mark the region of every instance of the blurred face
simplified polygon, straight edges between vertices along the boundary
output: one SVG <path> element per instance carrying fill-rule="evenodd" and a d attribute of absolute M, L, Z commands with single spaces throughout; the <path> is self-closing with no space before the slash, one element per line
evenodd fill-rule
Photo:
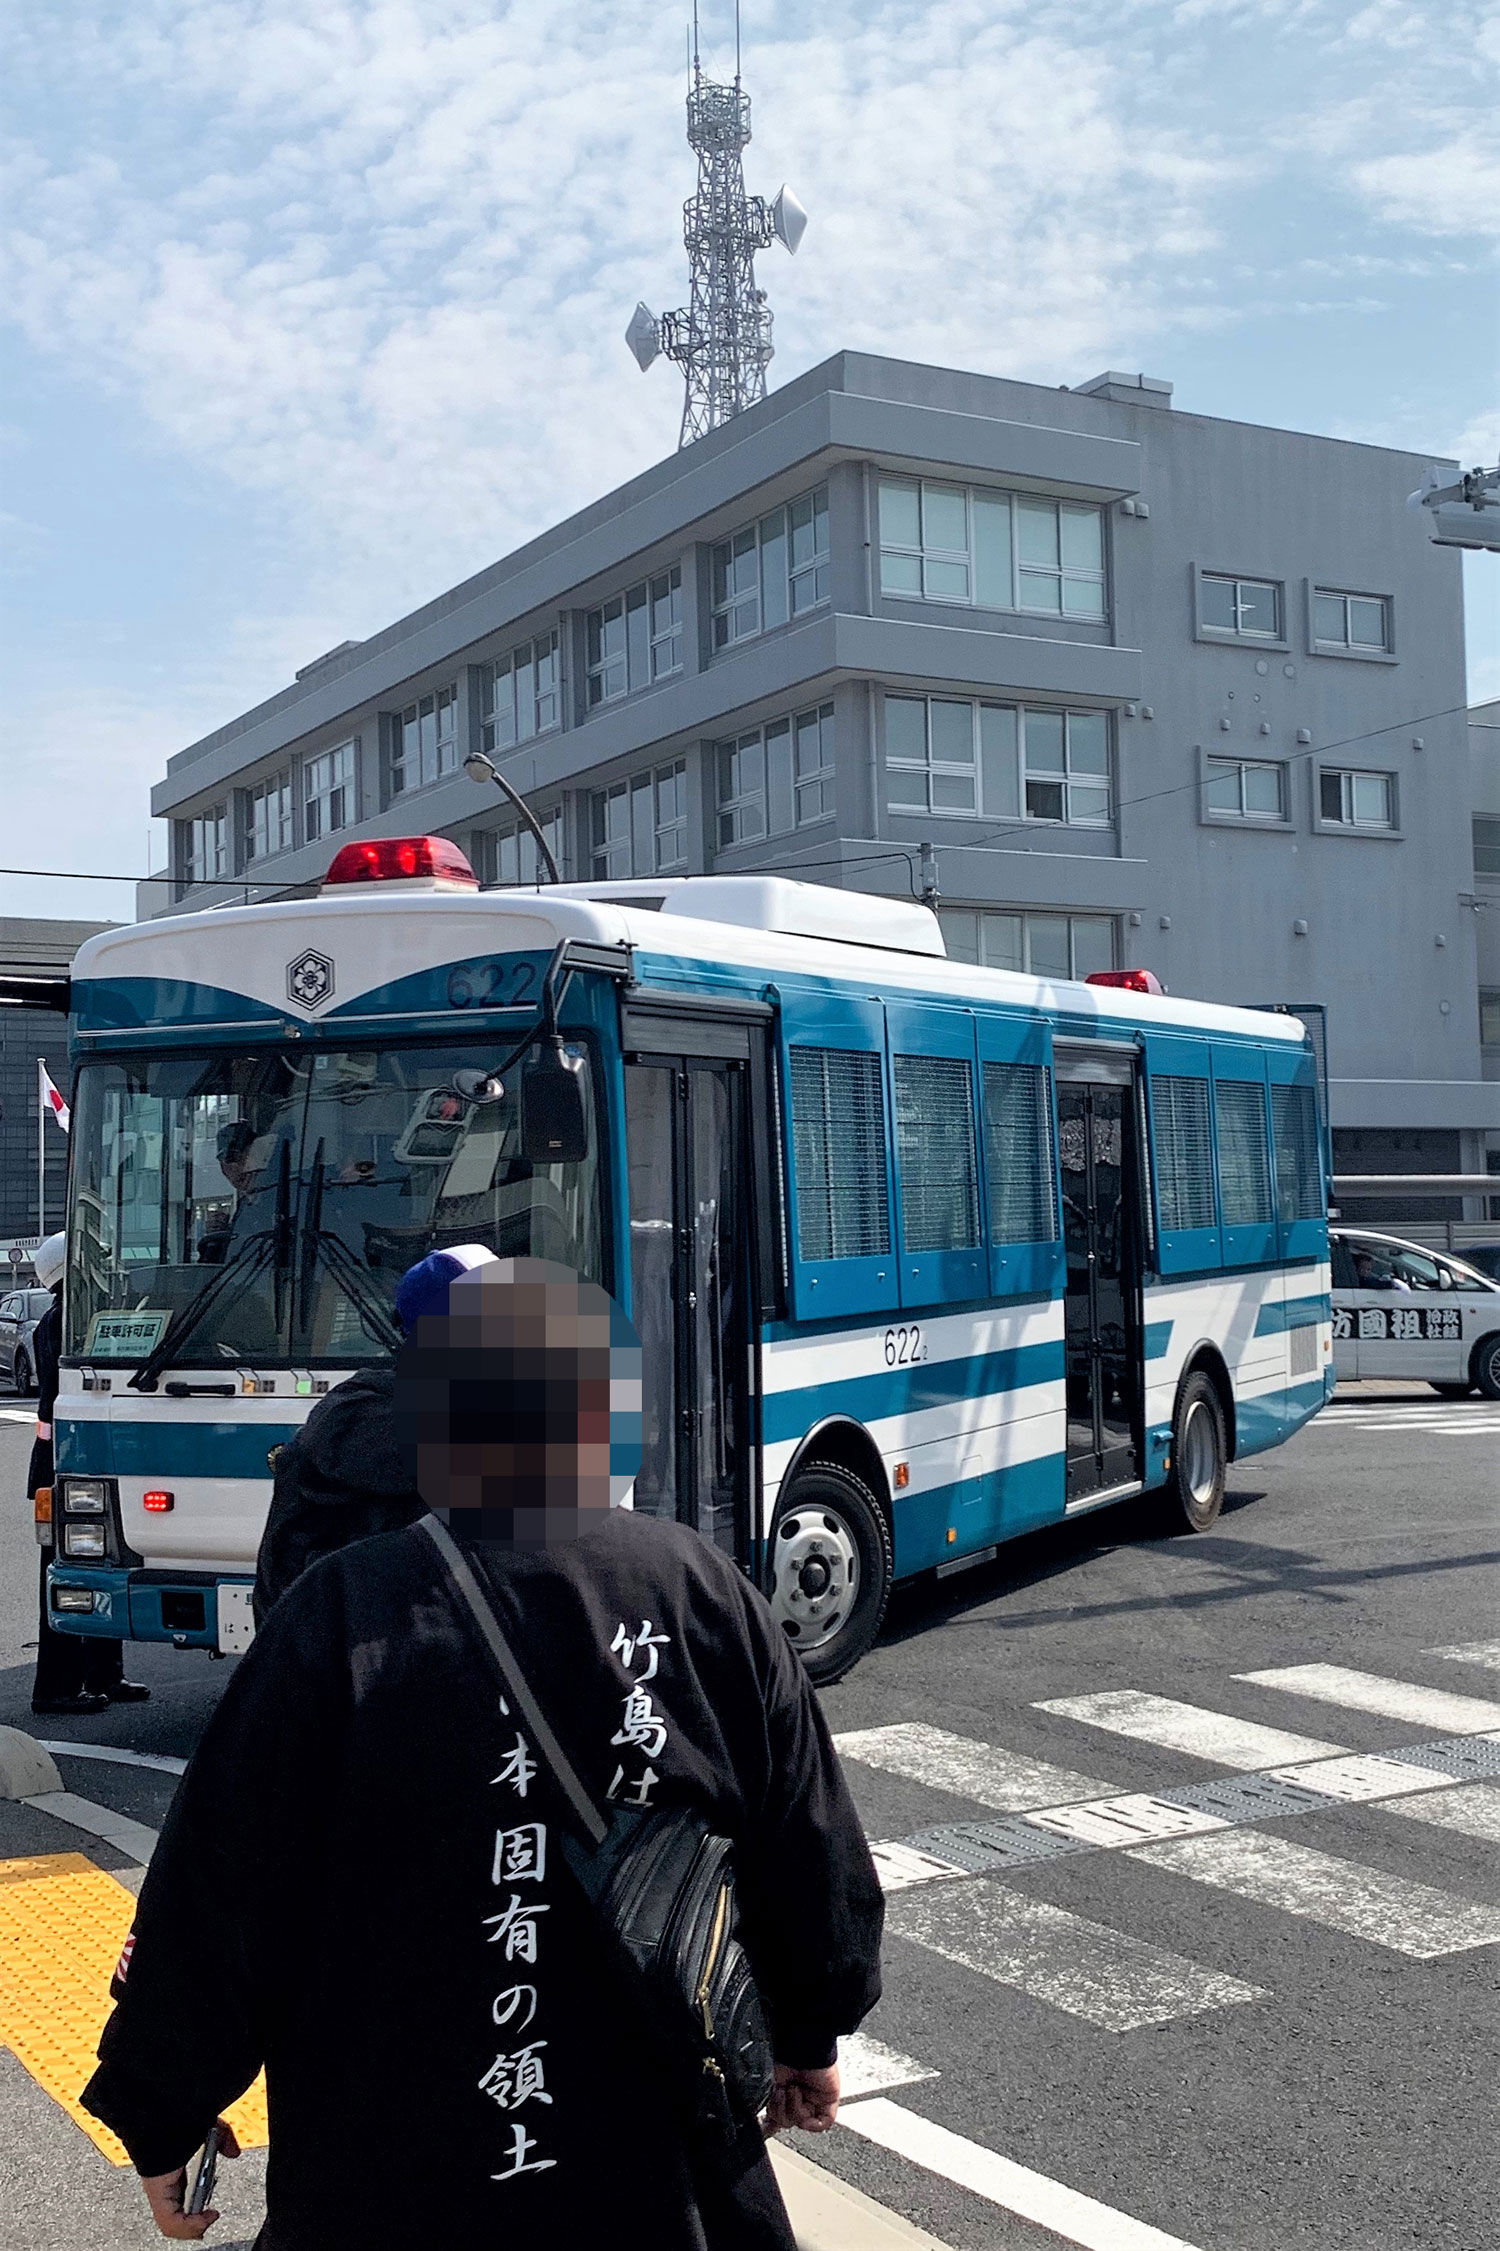
<path fill-rule="evenodd" d="M 446 1316 L 423 1316 L 397 1358 L 396 1409 L 400 1437 L 423 1501 L 453 1529 L 475 1539 L 534 1548 L 570 1539 L 623 1495 L 639 1461 L 640 1397 L 639 1348 L 623 1316 L 601 1289 L 546 1261 L 497 1261 L 456 1278 Z"/>

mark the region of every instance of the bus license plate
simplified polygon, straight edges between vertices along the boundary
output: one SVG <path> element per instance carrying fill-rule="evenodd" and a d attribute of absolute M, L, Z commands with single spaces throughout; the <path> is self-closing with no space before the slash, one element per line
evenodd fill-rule
<path fill-rule="evenodd" d="M 222 1654 L 241 1654 L 249 1648 L 254 1638 L 255 1628 L 252 1606 L 252 1588 L 247 1585 L 221 1585 L 218 1589 L 218 1648 Z"/>

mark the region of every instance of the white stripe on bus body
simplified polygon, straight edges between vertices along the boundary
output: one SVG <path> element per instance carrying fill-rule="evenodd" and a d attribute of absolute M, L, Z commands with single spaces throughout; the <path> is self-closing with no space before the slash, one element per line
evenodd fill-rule
<path fill-rule="evenodd" d="M 1301 1697 L 1399 1721 L 1445 1734 L 1479 1734 L 1500 1725 L 1500 1703 L 1393 1679 L 1335 1665 L 1312 1663 L 1246 1673 L 1233 1678 Z"/>
<path fill-rule="evenodd" d="M 1127 1857 L 1258 1904 L 1273 1907 L 1413 1959 L 1427 1960 L 1500 1942 L 1500 1907 L 1472 1902 L 1411 1879 L 1370 1869 L 1276 1835 L 1250 1828 L 1234 1828 L 1219 1834 L 1129 1849 Z"/>
<path fill-rule="evenodd" d="M 1013 1813 L 1049 1807 L 1071 1800 L 1095 1800 L 1108 1796 L 1108 1785 L 1054 1765 L 919 1723 L 901 1723 L 835 1735 L 839 1755 L 995 1810 Z"/>
<path fill-rule="evenodd" d="M 1078 1721 L 1130 1739 L 1189 1754 L 1205 1761 L 1243 1771 L 1265 1770 L 1271 1763 L 1310 1760 L 1341 1754 L 1343 1746 L 1139 1691 L 1125 1689 L 1040 1702 L 1032 1708 Z"/>
<path fill-rule="evenodd" d="M 888 1467 L 899 1460 L 908 1463 L 909 1480 L 903 1491 L 920 1491 L 958 1482 L 964 1474 L 986 1474 L 1063 1452 L 1065 1437 L 1065 1384 L 1058 1380 L 867 1421 L 864 1426 Z M 772 1498 L 802 1441 L 801 1434 L 769 1444 L 763 1451 L 763 1480 L 768 1497 Z"/>
<path fill-rule="evenodd" d="M 1107 2031 L 1127 2032 L 1232 2005 L 1267 1998 L 1262 1990 L 1226 1974 L 1207 1971 L 1189 1960 L 990 1880 L 962 1886 L 929 1886 L 900 1895 L 887 1909 L 887 1932 Z"/>
<path fill-rule="evenodd" d="M 924 1367 L 968 1359 L 979 1353 L 999 1353 L 1064 1339 L 1064 1300 L 1060 1297 L 1048 1301 L 933 1317 L 891 1311 L 876 1321 L 814 1337 L 779 1337 L 762 1344 L 762 1383 L 767 1395 L 886 1374 L 899 1378 L 904 1371 L 886 1365 L 885 1338 L 891 1330 L 920 1328 Z"/>

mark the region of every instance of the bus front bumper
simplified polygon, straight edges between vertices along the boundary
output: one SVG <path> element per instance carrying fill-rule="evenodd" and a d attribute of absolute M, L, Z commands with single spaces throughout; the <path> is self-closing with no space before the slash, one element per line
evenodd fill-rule
<path fill-rule="evenodd" d="M 123 1568 L 88 1568 L 68 1563 L 53 1563 L 48 1568 L 49 1618 L 56 1630 L 77 1634 L 169 1643 L 178 1647 L 217 1650 L 221 1646 L 218 1581 L 204 1574 L 156 1572 Z M 248 1586 L 248 1581 L 235 1581 L 234 1586 Z"/>

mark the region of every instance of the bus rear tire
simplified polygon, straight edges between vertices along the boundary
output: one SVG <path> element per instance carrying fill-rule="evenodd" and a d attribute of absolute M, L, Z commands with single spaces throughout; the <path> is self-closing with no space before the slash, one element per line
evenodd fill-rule
<path fill-rule="evenodd" d="M 852 1471 L 833 1463 L 814 1463 L 799 1471 L 775 1522 L 768 1559 L 768 1592 L 774 1616 L 816 1686 L 827 1686 L 845 1676 L 874 1643 L 883 1621 L 892 1579 L 891 1533 L 886 1517 L 871 1489 Z"/>
<path fill-rule="evenodd" d="M 1500 1400 L 1500 1332 L 1481 1339 L 1474 1349 L 1470 1365 L 1473 1384 L 1485 1399 Z"/>
<path fill-rule="evenodd" d="M 1227 1466 L 1227 1446 L 1223 1412 L 1217 1389 L 1208 1374 L 1199 1368 L 1188 1375 L 1179 1394 L 1173 1423 L 1172 1470 L 1165 1497 L 1168 1530 L 1204 1532 L 1218 1519 L 1224 1496 Z"/>

